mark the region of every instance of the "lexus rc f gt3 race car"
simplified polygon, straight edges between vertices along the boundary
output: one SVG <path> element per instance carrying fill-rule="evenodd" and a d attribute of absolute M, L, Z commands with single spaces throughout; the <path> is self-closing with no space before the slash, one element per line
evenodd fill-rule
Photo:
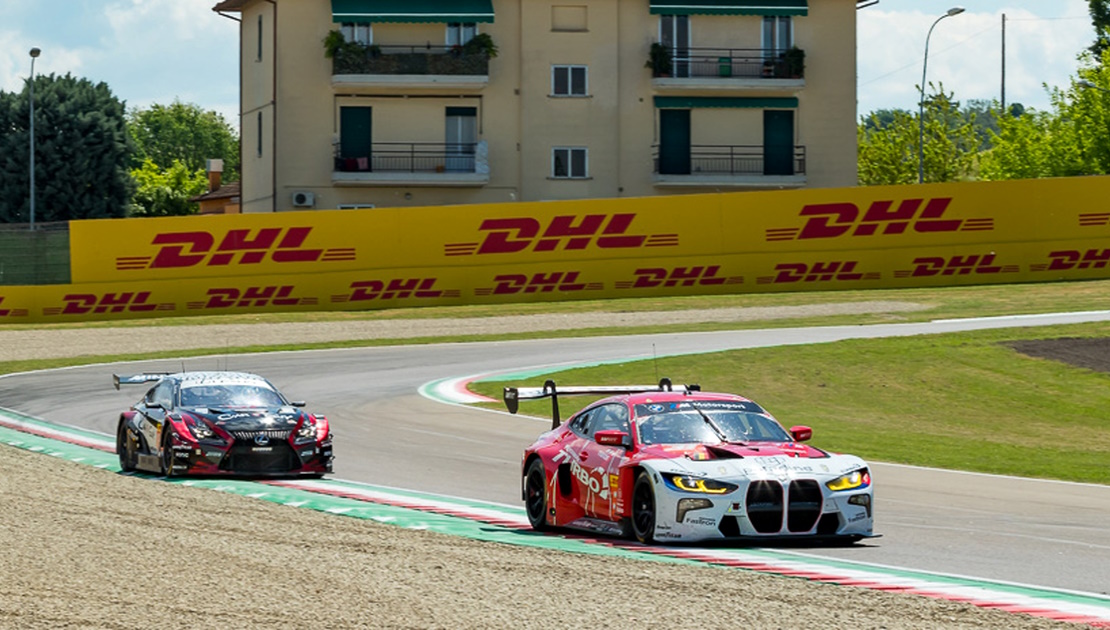
<path fill-rule="evenodd" d="M 141 400 L 119 416 L 116 447 L 122 471 L 140 470 L 166 475 L 320 476 L 332 472 L 333 452 L 328 420 L 323 416 L 310 414 L 300 409 L 305 402 L 287 400 L 268 380 L 253 374 L 230 372 L 184 372 L 175 374 L 151 373 L 126 376 L 113 375 L 114 385 L 156 383 Z"/>
<path fill-rule="evenodd" d="M 656 386 L 557 387 L 549 379 L 542 388 L 505 388 L 504 399 L 510 413 L 516 413 L 521 399 L 552 398 L 553 426 L 524 452 L 522 464 L 522 495 L 531 526 L 537 530 L 562 527 L 637 538 L 640 542 L 749 541 L 796 539 L 851 543 L 873 535 L 871 476 L 866 462 L 855 456 L 830 453 L 804 444 L 813 434 L 808 426 L 793 426 L 788 432 L 759 404 L 738 395 L 701 392 L 697 385 L 674 386 L 665 378 Z M 557 397 L 568 395 L 608 395 L 560 423 Z"/>

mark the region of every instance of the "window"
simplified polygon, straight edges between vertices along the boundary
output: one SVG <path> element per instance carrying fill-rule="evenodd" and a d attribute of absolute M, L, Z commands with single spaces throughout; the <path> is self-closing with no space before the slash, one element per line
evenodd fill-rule
<path fill-rule="evenodd" d="M 587 66 L 552 66 L 552 95 L 559 96 L 586 96 L 588 92 L 587 73 Z"/>
<path fill-rule="evenodd" d="M 587 148 L 557 147 L 553 149 L 552 162 L 552 178 L 587 178 Z"/>
<path fill-rule="evenodd" d="M 463 23 L 455 22 L 447 24 L 446 39 L 446 45 L 449 46 L 463 45 L 470 41 L 477 33 L 477 24 L 472 22 L 470 23 Z"/>
<path fill-rule="evenodd" d="M 763 18 L 762 45 L 764 57 L 777 57 L 791 47 L 793 43 L 793 34 L 791 17 L 787 16 L 767 16 Z"/>
<path fill-rule="evenodd" d="M 372 25 L 367 23 L 353 23 L 347 22 L 341 24 L 341 32 L 345 41 L 368 45 L 372 44 L 373 40 Z"/>

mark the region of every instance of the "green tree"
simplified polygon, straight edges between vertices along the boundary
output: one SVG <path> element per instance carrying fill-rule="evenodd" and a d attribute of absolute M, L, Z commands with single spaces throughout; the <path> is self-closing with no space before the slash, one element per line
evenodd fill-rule
<path fill-rule="evenodd" d="M 223 181 L 237 181 L 239 176 L 239 140 L 236 132 L 218 112 L 204 110 L 197 105 L 175 101 L 170 105 L 153 104 L 150 108 L 133 110 L 128 113 L 128 128 L 136 148 L 132 168 L 142 168 L 144 161 L 149 160 L 162 169 L 170 169 L 175 161 L 181 162 L 189 172 L 205 168 L 206 159 L 224 159 Z"/>
<path fill-rule="evenodd" d="M 68 75 L 61 76 L 37 75 L 34 80 L 35 122 L 36 222 L 51 222 L 75 219 L 117 217 L 125 215 L 132 190 L 132 182 L 127 170 L 132 152 L 126 129 L 124 104 L 113 95 L 107 85 Z M 25 223 L 30 219 L 29 170 L 29 92 L 26 88 L 20 93 L 0 93 L 0 222 Z"/>
<path fill-rule="evenodd" d="M 924 108 L 924 152 L 919 154 L 921 129 L 919 116 L 903 110 L 883 110 L 861 121 L 857 130 L 859 183 L 864 185 L 905 184 L 917 182 L 919 157 L 923 157 L 925 182 L 955 181 L 972 177 L 976 152 L 979 142 L 976 136 L 974 113 L 964 115 L 950 93 L 945 93 L 942 86 L 931 86 L 935 92 L 926 97 Z"/>
<path fill-rule="evenodd" d="M 165 216 L 175 216 L 195 214 L 199 206 L 188 199 L 203 193 L 207 189 L 208 182 L 205 172 L 201 170 L 190 171 L 180 161 L 176 161 L 167 169 L 162 169 L 149 159 L 144 161 L 141 167 L 130 172 L 136 183 L 136 189 L 130 215 L 140 217 Z"/>
<path fill-rule="evenodd" d="M 1097 58 L 1101 58 L 1104 51 L 1110 48 L 1110 1 L 1106 0 L 1088 0 L 1090 14 L 1095 33 L 1095 42 L 1088 48 Z"/>

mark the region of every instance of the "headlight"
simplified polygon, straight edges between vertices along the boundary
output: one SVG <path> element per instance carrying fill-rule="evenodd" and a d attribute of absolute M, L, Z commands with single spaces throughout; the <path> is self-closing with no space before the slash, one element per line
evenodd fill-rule
<path fill-rule="evenodd" d="M 686 492 L 704 493 L 711 494 L 725 494 L 735 490 L 739 487 L 736 485 L 711 479 L 679 474 L 665 474 L 664 479 L 667 485 L 673 489 Z"/>
<path fill-rule="evenodd" d="M 296 439 L 298 442 L 311 441 L 315 441 L 317 429 L 316 424 L 307 418 L 306 417 L 296 432 Z"/>
<path fill-rule="evenodd" d="M 186 418 L 185 424 L 195 439 L 200 440 L 218 440 L 220 439 L 208 424 L 202 420 L 197 418 Z"/>
<path fill-rule="evenodd" d="M 865 468 L 851 472 L 826 483 L 826 487 L 833 492 L 869 487 L 871 482 L 869 470 Z"/>

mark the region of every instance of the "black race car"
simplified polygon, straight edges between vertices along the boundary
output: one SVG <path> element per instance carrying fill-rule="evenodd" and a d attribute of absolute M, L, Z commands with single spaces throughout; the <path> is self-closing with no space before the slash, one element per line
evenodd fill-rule
<path fill-rule="evenodd" d="M 122 471 L 140 470 L 169 476 L 188 475 L 304 476 L 319 477 L 332 471 L 333 458 L 332 439 L 326 417 L 303 412 L 304 401 L 289 401 L 265 378 L 249 373 L 200 371 L 176 373 L 150 373 L 126 376 L 113 375 L 113 385 L 156 383 L 141 400 L 120 415 L 117 432 L 116 448 Z"/>

